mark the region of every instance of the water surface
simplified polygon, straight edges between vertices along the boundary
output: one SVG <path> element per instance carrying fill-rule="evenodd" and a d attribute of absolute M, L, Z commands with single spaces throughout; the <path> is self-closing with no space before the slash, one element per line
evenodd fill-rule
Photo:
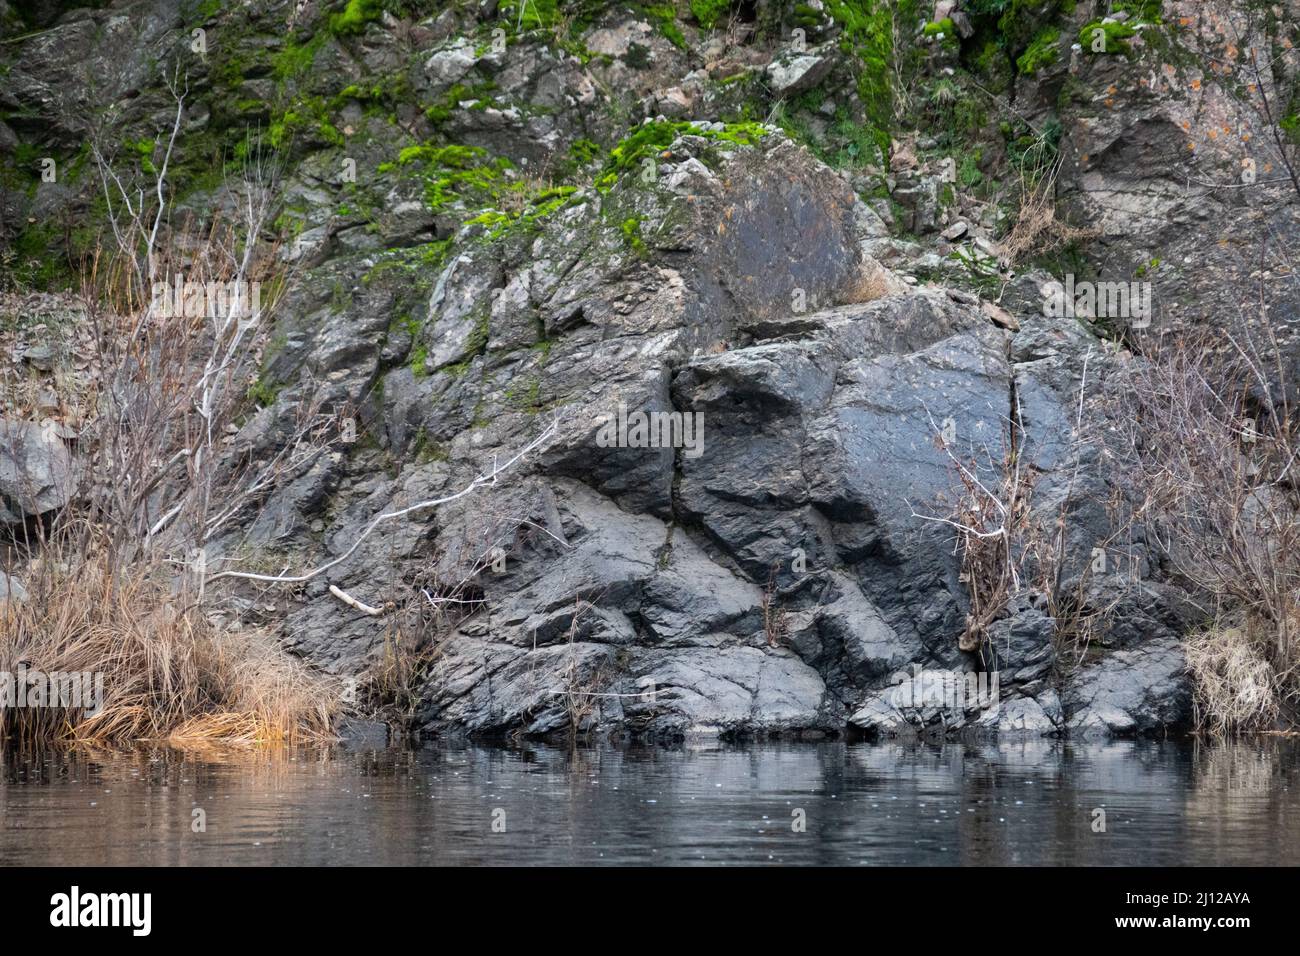
<path fill-rule="evenodd" d="M 894 864 L 1271 865 L 1300 863 L 1300 749 L 1294 741 L 1270 739 L 1219 745 L 1147 741 L 1091 743 L 1054 741 L 945 745 L 812 743 L 684 745 L 676 748 L 434 747 L 418 750 L 181 751 L 157 748 L 121 752 L 73 750 L 4 755 L 0 777 L 0 865 L 353 864 Z M 1105 810 L 1105 832 L 1096 832 L 1097 810 Z"/>

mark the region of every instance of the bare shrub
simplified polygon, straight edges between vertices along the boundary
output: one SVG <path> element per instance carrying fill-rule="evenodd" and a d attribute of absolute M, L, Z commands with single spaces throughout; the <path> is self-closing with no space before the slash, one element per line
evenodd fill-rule
<path fill-rule="evenodd" d="M 787 612 L 779 603 L 778 575 L 780 570 L 780 562 L 774 562 L 770 569 L 768 580 L 761 596 L 761 606 L 766 640 L 769 647 L 778 647 L 788 632 Z"/>
<path fill-rule="evenodd" d="M 421 701 L 420 689 L 432 663 L 436 660 L 441 649 L 439 644 L 430 638 L 429 609 L 422 607 L 423 599 L 413 599 L 386 621 L 382 652 L 379 660 L 370 666 L 358 682 L 358 699 L 354 702 L 358 711 L 371 717 L 383 720 L 394 728 L 410 727 Z M 434 633 L 445 634 L 447 630 L 440 628 Z"/>
<path fill-rule="evenodd" d="M 1112 411 L 1104 441 L 1128 485 L 1140 494 L 1131 519 L 1157 529 L 1163 557 L 1213 623 L 1188 643 L 1188 661 L 1196 684 L 1199 726 L 1215 732 L 1268 729 L 1280 718 L 1293 723 L 1300 696 L 1300 519 L 1296 466 L 1300 451 L 1280 349 L 1266 327 L 1260 343 L 1250 332 L 1186 331 L 1148 344 L 1143 360 L 1130 363 L 1105 389 L 1120 404 Z"/>
<path fill-rule="evenodd" d="M 1045 551 L 1038 551 L 1036 586 L 1045 599 L 1045 612 L 1053 621 L 1053 645 L 1056 652 L 1058 669 L 1064 670 L 1081 663 L 1094 642 L 1104 637 L 1121 603 L 1124 593 L 1121 589 L 1113 589 L 1102 602 L 1098 603 L 1092 587 L 1094 579 L 1090 564 L 1070 580 L 1064 578 L 1068 563 L 1065 552 L 1065 525 L 1067 518 L 1064 507 L 1056 522 L 1055 533 L 1047 538 L 1051 543 Z M 1100 545 L 1100 550 L 1108 552 L 1116 534 Z"/>
<path fill-rule="evenodd" d="M 173 126 L 148 181 L 120 172 L 97 138 L 91 140 L 115 245 L 97 250 L 86 266 L 79 337 L 90 358 L 81 379 L 56 376 L 64 419 L 78 422 L 73 490 L 67 506 L 19 526 L 11 552 L 30 595 L 24 604 L 7 603 L 0 651 L 11 666 L 25 661 L 33 669 L 103 672 L 106 701 L 96 714 L 45 707 L 4 715 L 4 735 L 33 742 L 57 738 L 116 740 L 169 737 L 262 741 L 327 734 L 340 689 L 312 674 L 260 632 L 219 630 L 204 613 L 205 544 L 231 523 L 254 513 L 273 490 L 308 467 L 329 445 L 328 419 L 309 401 L 302 405 L 285 441 L 262 457 L 233 445 L 275 297 L 287 277 L 273 267 L 275 247 L 262 239 L 273 201 L 276 171 L 251 152 L 241 180 L 226 183 L 235 222 L 204 227 L 171 221 L 167 172 L 185 113 L 183 83 L 169 82 L 176 101 Z M 200 306 L 191 308 L 191 291 L 201 293 Z M 182 303 L 165 301 L 178 287 Z"/>
<path fill-rule="evenodd" d="M 1000 445 L 985 441 L 965 457 L 960 459 L 931 417 L 935 446 L 948 457 L 951 475 L 950 504 L 945 516 L 911 513 L 913 517 L 947 526 L 954 532 L 954 546 L 960 558 L 959 580 L 966 588 L 970 605 L 958 643 L 960 651 L 982 651 L 992 625 L 1006 615 L 1012 599 L 1026 592 L 1053 622 L 1053 643 L 1061 666 L 1081 660 L 1091 642 L 1106 630 L 1123 593 L 1115 590 L 1098 603 L 1091 566 L 1070 561 L 1068 532 L 1087 435 L 1083 432 L 1084 397 L 1089 381 L 1089 352 L 1083 363 L 1072 445 L 1073 463 L 1057 504 L 1033 504 L 1041 474 L 1025 456 L 1022 414 L 1017 396 L 1012 418 L 1004 423 Z M 1127 528 L 1120 524 L 1097 546 L 1106 553 L 1114 551 Z"/>
<path fill-rule="evenodd" d="M 575 738 L 581 733 L 598 706 L 601 694 L 595 689 L 604 683 L 604 677 L 601 667 L 589 672 L 580 665 L 575 644 L 579 633 L 581 618 L 596 605 L 575 594 L 574 605 L 566 638 L 568 651 L 561 677 L 562 692 L 568 717 L 570 737 Z"/>
<path fill-rule="evenodd" d="M 1089 427 L 1085 429 L 1085 409 L 1089 383 L 1089 369 L 1093 354 L 1091 348 L 1085 353 L 1081 369 L 1072 440 L 1072 459 L 1069 476 L 1054 515 L 1045 514 L 1031 522 L 1026 538 L 1025 555 L 1031 565 L 1035 588 L 1044 598 L 1046 615 L 1054 621 L 1052 636 L 1057 668 L 1062 670 L 1081 663 L 1094 640 L 1104 636 L 1123 597 L 1123 590 L 1113 588 L 1099 603 L 1094 585 L 1095 556 L 1100 553 L 1107 562 L 1118 548 L 1122 554 L 1124 537 L 1131 532 L 1132 522 L 1121 492 L 1114 493 L 1106 507 L 1111 521 L 1111 534 L 1094 545 L 1093 558 L 1082 565 L 1071 560 L 1069 530 L 1085 448 L 1095 442 L 1093 419 L 1089 418 Z"/>
<path fill-rule="evenodd" d="M 1030 486 L 1022 473 L 1014 450 L 1008 449 L 998 467 L 999 483 L 990 491 L 976 475 L 974 462 L 958 467 L 958 478 L 964 490 L 957 507 L 955 523 L 960 525 L 961 567 L 960 579 L 967 585 L 970 606 L 958 648 L 965 651 L 976 651 L 982 644 L 992 623 L 1002 615 L 1010 596 L 1020 588 L 1017 539 L 1025 523 Z"/>
<path fill-rule="evenodd" d="M 946 455 L 952 472 L 955 500 L 948 516 L 924 515 L 912 510 L 912 517 L 944 525 L 955 532 L 954 545 L 961 559 L 960 581 L 966 585 L 970 606 L 958 643 L 961 651 L 976 651 L 983 645 L 990 625 L 1003 615 L 1010 597 L 1021 589 L 1020 567 L 1033 477 L 1023 468 L 1017 442 L 1020 409 L 1016 409 L 1016 422 L 1007 422 L 1000 451 L 996 453 L 987 441 L 966 459 L 958 458 L 940 428 L 931 418 L 935 444 Z"/>

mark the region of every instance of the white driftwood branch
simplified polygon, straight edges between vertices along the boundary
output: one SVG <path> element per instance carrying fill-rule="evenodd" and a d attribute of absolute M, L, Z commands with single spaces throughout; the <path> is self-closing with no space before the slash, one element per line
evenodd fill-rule
<path fill-rule="evenodd" d="M 336 586 L 330 583 L 329 588 L 330 593 L 348 605 L 366 614 L 373 616 L 379 616 L 383 613 L 382 609 L 373 607 L 362 602 Z"/>

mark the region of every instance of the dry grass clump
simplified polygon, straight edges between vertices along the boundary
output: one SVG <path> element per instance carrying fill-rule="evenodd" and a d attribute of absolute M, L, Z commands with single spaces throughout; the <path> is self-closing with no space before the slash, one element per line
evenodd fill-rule
<path fill-rule="evenodd" d="M 0 602 L 0 669 L 40 688 L 42 674 L 92 674 L 94 691 L 0 708 L 0 741 L 40 745 L 59 740 L 106 744 L 145 740 L 201 742 L 292 742 L 327 737 L 341 698 L 339 682 L 313 673 L 259 630 L 221 630 L 208 615 L 226 594 L 208 589 L 207 551 L 220 537 L 254 516 L 273 492 L 305 471 L 337 440 L 335 424 L 310 393 L 295 404 L 286 438 L 267 450 L 235 442 L 248 415 L 272 312 L 291 275 L 280 266 L 272 216 L 280 170 L 261 148 L 251 150 L 238 177 L 225 181 L 233 213 L 208 224 L 171 214 L 167 176 L 173 148 L 185 122 L 186 83 L 180 75 L 165 80 L 176 101 L 171 133 L 150 171 L 116 162 L 99 137 L 90 138 L 114 241 L 97 249 L 84 265 L 83 290 L 59 335 L 40 323 L 27 331 L 60 347 L 49 367 L 14 371 L 0 365 L 0 398 L 8 419 L 36 424 L 53 408 L 49 424 L 73 461 L 66 494 L 20 508 L 20 520 L 0 530 L 0 563 L 26 587 L 26 600 Z"/>
<path fill-rule="evenodd" d="M 1245 627 L 1209 628 L 1188 638 L 1185 649 L 1189 668 L 1195 679 L 1194 697 L 1198 725 L 1219 736 L 1271 726 L 1277 721 L 1282 711 L 1274 670 Z"/>
<path fill-rule="evenodd" d="M 1039 180 L 1028 179 L 1022 172 L 1019 204 L 1015 219 L 1006 235 L 999 241 L 999 247 L 1009 262 L 1016 263 L 1072 243 L 1095 238 L 1100 230 L 1070 225 L 1058 216 L 1056 200 L 1056 181 L 1060 165 L 1054 163 Z"/>
<path fill-rule="evenodd" d="M 29 580 L 27 601 L 0 603 L 0 669 L 15 675 L 23 665 L 28 671 L 102 674 L 103 697 L 99 702 L 68 701 L 69 706 L 13 707 L 0 709 L 0 738 L 30 745 L 59 740 L 107 744 L 143 740 L 216 740 L 247 743 L 303 741 L 328 737 L 340 694 L 335 681 L 312 674 L 260 632 L 219 632 L 180 594 L 174 594 L 158 568 L 134 568 L 128 575 L 115 574 L 103 558 L 61 562 L 47 555 Z"/>

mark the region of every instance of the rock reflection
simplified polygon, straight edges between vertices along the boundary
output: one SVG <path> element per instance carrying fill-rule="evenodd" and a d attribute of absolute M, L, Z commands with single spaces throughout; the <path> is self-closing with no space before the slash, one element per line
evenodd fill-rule
<path fill-rule="evenodd" d="M 0 863 L 107 865 L 268 864 L 746 863 L 959 865 L 1294 864 L 1300 861 L 1296 740 L 1266 738 L 1232 743 L 1150 741 L 1088 742 L 1037 740 L 947 744 L 703 743 L 667 748 L 433 747 L 422 750 L 271 750 L 142 748 L 128 751 L 68 750 L 4 754 L 0 761 Z M 195 832 L 195 808 L 202 808 L 206 829 Z M 1104 810 L 1105 832 L 1094 826 Z"/>

